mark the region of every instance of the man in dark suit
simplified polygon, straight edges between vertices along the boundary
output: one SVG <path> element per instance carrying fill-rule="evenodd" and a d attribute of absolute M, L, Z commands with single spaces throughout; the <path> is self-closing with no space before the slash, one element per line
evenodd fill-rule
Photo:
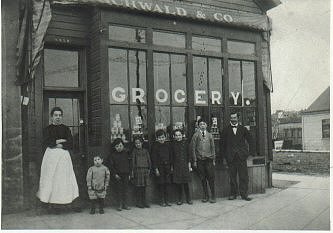
<path fill-rule="evenodd" d="M 239 192 L 243 200 L 249 201 L 252 199 L 248 197 L 248 182 L 249 180 L 247 166 L 247 160 L 248 156 L 254 154 L 254 146 L 252 138 L 248 130 L 243 126 L 239 124 L 238 117 L 239 117 L 237 113 L 230 113 L 230 123 L 227 127 L 223 129 L 221 137 L 221 148 L 222 156 L 226 159 L 229 169 L 230 184 L 231 192 L 228 200 L 233 200 L 237 198 L 238 192 L 237 173 L 239 178 Z M 248 145 L 244 142 L 247 141 Z"/>

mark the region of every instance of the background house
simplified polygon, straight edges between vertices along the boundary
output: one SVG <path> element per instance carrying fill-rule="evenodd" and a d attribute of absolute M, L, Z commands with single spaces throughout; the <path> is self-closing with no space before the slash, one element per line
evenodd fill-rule
<path fill-rule="evenodd" d="M 302 149 L 302 111 L 284 111 L 280 110 L 275 112 L 272 116 L 272 123 L 273 141 L 283 141 L 282 149 Z"/>
<path fill-rule="evenodd" d="M 302 140 L 303 150 L 309 150 L 330 151 L 330 88 L 328 87 L 307 109 L 302 115 L 302 133 L 303 137 Z"/>

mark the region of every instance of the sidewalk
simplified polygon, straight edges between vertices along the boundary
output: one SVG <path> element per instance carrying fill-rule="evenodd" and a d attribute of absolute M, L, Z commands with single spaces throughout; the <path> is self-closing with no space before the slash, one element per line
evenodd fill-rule
<path fill-rule="evenodd" d="M 263 230 L 330 230 L 330 200 L 329 177 L 308 176 L 287 174 L 279 174 L 275 173 L 273 176 L 273 184 L 279 188 L 267 189 L 265 194 L 260 194 L 250 195 L 254 199 L 249 202 L 244 201 L 240 199 L 236 200 L 230 201 L 225 198 L 219 198 L 215 204 L 202 203 L 197 199 L 192 206 L 185 204 L 180 206 L 174 205 L 170 207 L 161 207 L 157 205 L 153 205 L 148 209 L 139 209 L 134 207 L 128 211 L 123 211 L 119 212 L 112 208 L 106 208 L 104 215 L 90 215 L 87 208 L 81 213 L 71 213 L 59 215 L 52 215 L 30 216 L 28 212 L 18 214 L 2 215 L 2 229 L 212 229 Z"/>

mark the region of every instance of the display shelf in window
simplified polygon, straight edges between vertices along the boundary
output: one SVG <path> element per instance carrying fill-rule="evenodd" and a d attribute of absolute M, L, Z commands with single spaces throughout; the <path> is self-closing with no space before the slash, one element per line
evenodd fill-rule
<path fill-rule="evenodd" d="M 132 138 L 139 136 L 143 138 L 144 140 L 143 131 L 143 125 L 142 118 L 140 116 L 136 116 L 135 119 L 135 125 L 133 126 L 132 133 Z"/>
<path fill-rule="evenodd" d="M 217 124 L 218 120 L 217 117 L 212 117 L 212 120 L 211 133 L 212 134 L 214 139 L 220 139 L 220 135 L 218 127 L 218 122 Z"/>
<path fill-rule="evenodd" d="M 111 141 L 115 140 L 117 138 L 121 138 L 124 142 L 125 143 L 129 142 L 128 141 L 126 138 L 125 131 L 124 133 L 124 128 L 122 127 L 122 123 L 120 118 L 120 114 L 115 114 L 115 120 L 113 121 L 113 125 L 111 129 Z"/>

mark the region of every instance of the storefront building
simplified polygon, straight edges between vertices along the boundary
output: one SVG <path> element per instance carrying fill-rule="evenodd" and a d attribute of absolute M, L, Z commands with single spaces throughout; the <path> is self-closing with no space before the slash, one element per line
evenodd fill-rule
<path fill-rule="evenodd" d="M 154 140 L 154 134 L 157 129 L 165 129 L 168 133 L 168 140 L 173 129 L 180 128 L 184 130 L 184 137 L 189 140 L 195 131 L 196 121 L 201 117 L 208 119 L 209 130 L 213 133 L 217 147 L 217 157 L 216 174 L 218 196 L 227 196 L 229 190 L 227 169 L 222 161 L 222 156 L 219 151 L 219 135 L 224 126 L 229 123 L 229 113 L 235 110 L 240 113 L 241 121 L 250 131 L 256 142 L 257 156 L 249 159 L 248 164 L 250 178 L 249 189 L 251 193 L 264 192 L 265 188 L 271 186 L 271 175 L 270 162 L 272 158 L 271 150 L 270 99 L 271 84 L 269 50 L 269 35 L 271 26 L 265 11 L 279 4 L 279 1 L 249 0 L 199 1 L 100 0 L 80 1 L 70 0 L 66 1 L 53 1 L 51 8 L 52 17 L 46 31 L 44 48 L 41 52 L 40 61 L 31 80 L 19 79 L 18 83 L 23 99 L 21 107 L 22 156 L 17 169 L 21 171 L 19 176 L 18 199 L 26 206 L 33 206 L 34 194 L 38 187 L 38 172 L 42 158 L 41 145 L 43 128 L 49 124 L 50 109 L 55 106 L 61 106 L 64 111 L 63 122 L 71 128 L 75 143 L 72 157 L 79 183 L 81 195 L 85 196 L 85 172 L 92 163 L 92 156 L 100 152 L 105 158 L 108 154 L 110 142 L 116 138 L 121 138 L 130 145 L 134 135 L 142 135 L 149 146 Z M 194 198 L 200 198 L 201 190 L 197 177 L 193 174 L 192 191 Z M 13 201 L 10 197 L 12 190 L 4 189 L 3 200 Z M 153 202 L 156 197 L 156 192 L 152 184 L 149 196 Z M 4 172 L 5 178 L 7 173 L 8 188 L 13 174 Z M 8 166 L 9 162 L 5 161 L 2 166 Z"/>

